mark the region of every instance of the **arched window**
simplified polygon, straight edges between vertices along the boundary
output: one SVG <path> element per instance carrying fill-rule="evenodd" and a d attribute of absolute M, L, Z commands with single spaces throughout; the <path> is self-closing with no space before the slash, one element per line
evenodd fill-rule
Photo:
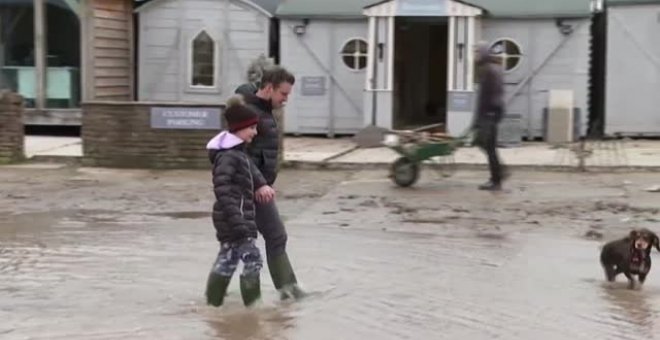
<path fill-rule="evenodd" d="M 505 71 L 508 72 L 513 71 L 520 63 L 523 56 L 522 50 L 518 44 L 514 41 L 510 39 L 504 38 L 496 41 L 490 46 L 490 51 L 492 55 L 499 58 Z"/>
<path fill-rule="evenodd" d="M 344 64 L 352 70 L 356 70 L 355 71 L 364 69 L 367 65 L 368 43 L 362 39 L 352 39 L 347 42 L 342 49 L 341 53 Z"/>
<path fill-rule="evenodd" d="M 191 85 L 195 87 L 214 87 L 216 83 L 215 81 L 216 71 L 216 43 L 210 35 L 206 31 L 202 31 L 192 40 L 192 64 Z"/>

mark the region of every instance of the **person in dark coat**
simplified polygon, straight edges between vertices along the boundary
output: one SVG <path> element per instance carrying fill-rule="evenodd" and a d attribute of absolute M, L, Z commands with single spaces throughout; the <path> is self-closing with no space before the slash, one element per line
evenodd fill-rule
<path fill-rule="evenodd" d="M 257 235 L 255 204 L 255 191 L 267 186 L 266 181 L 256 167 L 246 152 L 246 147 L 257 134 L 258 114 L 243 104 L 239 96 L 228 100 L 225 116 L 228 128 L 213 138 L 207 145 L 209 159 L 213 165 L 212 177 L 214 192 L 216 199 L 213 209 L 212 219 L 216 232 L 216 237 L 220 244 L 220 249 L 207 281 L 206 295 L 208 304 L 218 307 L 222 305 L 228 286 L 239 261 L 243 261 L 244 267 L 240 279 L 241 294 L 245 305 L 250 306 L 260 298 L 260 272 L 263 262 L 258 248 L 255 243 Z"/>
<path fill-rule="evenodd" d="M 509 175 L 502 165 L 497 150 L 497 139 L 498 126 L 501 121 L 504 114 L 504 91 L 503 78 L 501 66 L 496 57 L 492 56 L 487 45 L 482 43 L 477 46 L 476 57 L 477 70 L 479 78 L 479 89 L 477 100 L 476 115 L 473 128 L 476 132 L 475 144 L 483 150 L 488 158 L 490 174 L 490 181 L 478 187 L 481 190 L 501 190 L 502 181 Z"/>
<path fill-rule="evenodd" d="M 307 295 L 299 285 L 286 251 L 288 236 L 274 200 L 271 187 L 276 181 L 278 169 L 279 136 L 277 122 L 272 111 L 284 106 L 295 83 L 295 77 L 283 67 L 274 66 L 265 69 L 256 92 L 250 95 L 248 86 L 239 87 L 236 91 L 245 95 L 247 105 L 255 110 L 259 114 L 258 134 L 248 148 L 248 152 L 266 180 L 268 186 L 256 192 L 256 219 L 257 227 L 264 238 L 266 250 L 268 268 L 273 282 L 282 299 L 294 298 L 298 299 Z"/>
<path fill-rule="evenodd" d="M 239 86 L 235 91 L 236 94 L 239 94 L 245 97 L 255 95 L 258 90 L 258 85 L 254 83 L 249 83 L 249 82 Z"/>

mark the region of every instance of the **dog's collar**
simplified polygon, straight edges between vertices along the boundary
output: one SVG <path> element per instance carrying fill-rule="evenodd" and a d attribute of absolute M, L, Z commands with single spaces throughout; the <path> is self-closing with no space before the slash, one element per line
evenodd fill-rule
<path fill-rule="evenodd" d="M 646 255 L 645 250 L 640 250 L 635 248 L 633 243 L 631 247 L 631 253 L 630 262 L 633 264 L 640 264 L 646 257 Z"/>

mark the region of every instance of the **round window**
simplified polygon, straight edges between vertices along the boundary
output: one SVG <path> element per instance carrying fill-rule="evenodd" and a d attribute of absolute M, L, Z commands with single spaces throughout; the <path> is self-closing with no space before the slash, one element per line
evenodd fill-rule
<path fill-rule="evenodd" d="M 496 57 L 500 60 L 505 71 L 511 71 L 519 65 L 523 55 L 520 47 L 517 43 L 510 39 L 499 39 L 491 45 L 490 50 L 491 54 Z"/>
<path fill-rule="evenodd" d="M 362 39 L 352 39 L 346 43 L 342 49 L 341 53 L 344 64 L 348 67 L 353 70 L 361 70 L 367 67 L 367 63 L 368 45 L 366 41 Z"/>

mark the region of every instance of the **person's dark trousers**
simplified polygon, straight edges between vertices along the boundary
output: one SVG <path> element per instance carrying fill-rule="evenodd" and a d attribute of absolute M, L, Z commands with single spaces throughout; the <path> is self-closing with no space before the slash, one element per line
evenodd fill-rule
<path fill-rule="evenodd" d="M 266 250 L 267 262 L 270 274 L 276 289 L 281 293 L 283 299 L 291 297 L 296 298 L 302 298 L 305 294 L 298 286 L 297 280 L 286 251 L 286 246 L 288 237 L 277 208 L 275 201 L 273 200 L 267 203 L 256 203 L 256 220 L 257 228 L 264 238 Z"/>
<path fill-rule="evenodd" d="M 477 131 L 477 145 L 486 153 L 488 160 L 490 173 L 491 179 L 490 177 L 491 184 L 501 186 L 503 170 L 497 151 L 497 141 L 498 125 L 496 121 L 492 120 L 481 122 Z"/>

